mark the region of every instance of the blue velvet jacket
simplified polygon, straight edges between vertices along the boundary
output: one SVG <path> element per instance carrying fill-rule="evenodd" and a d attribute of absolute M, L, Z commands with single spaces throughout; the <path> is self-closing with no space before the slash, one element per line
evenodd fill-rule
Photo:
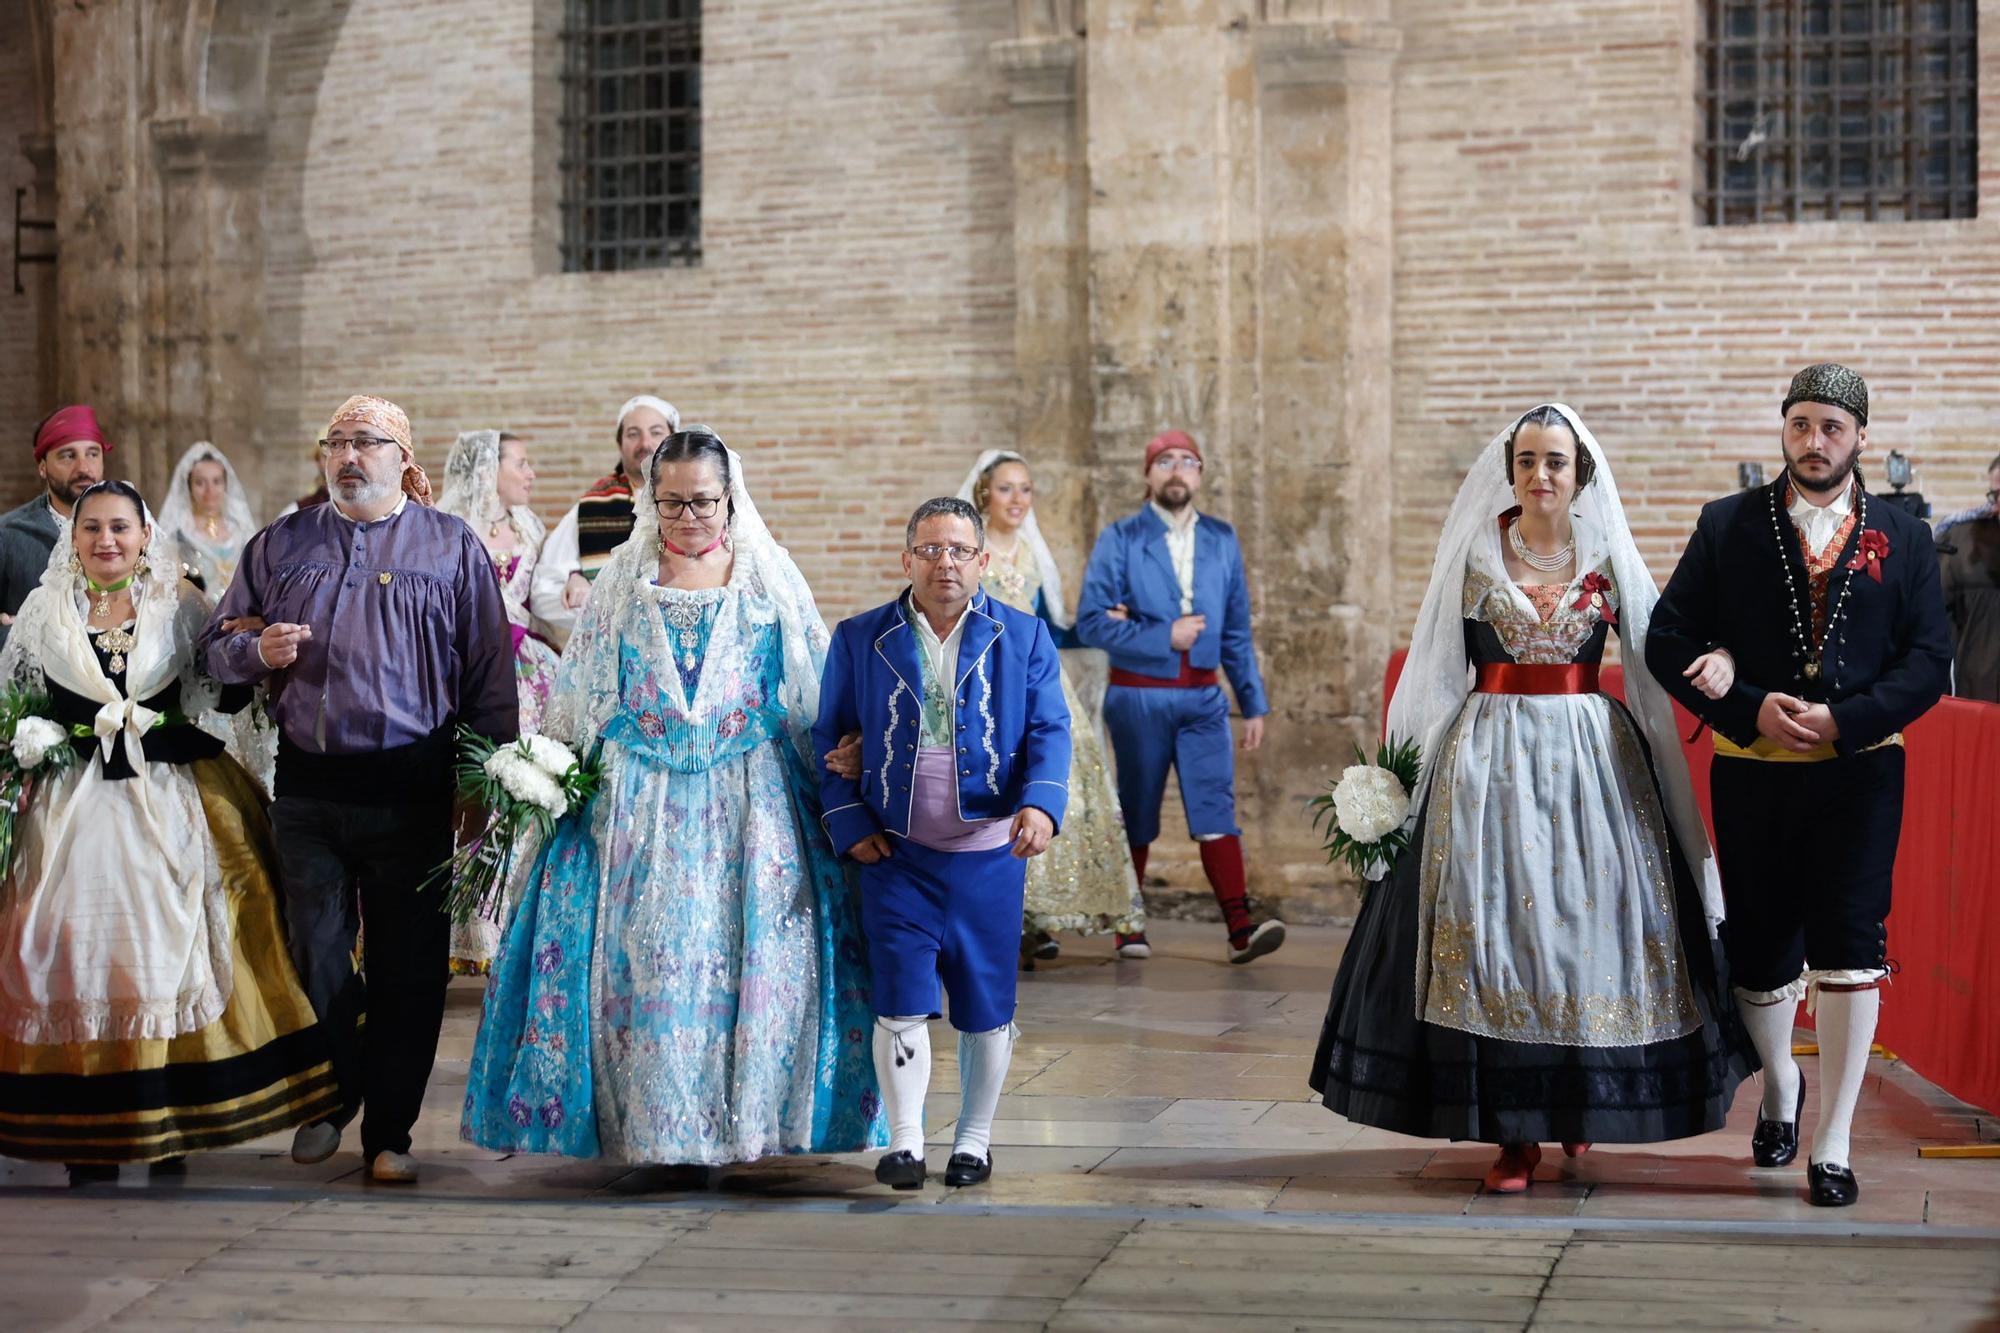
<path fill-rule="evenodd" d="M 976 591 L 969 605 L 958 652 L 954 728 L 959 770 L 958 801 L 960 817 L 972 821 L 1010 817 L 1027 805 L 1043 810 L 1060 829 L 1066 811 L 1071 753 L 1070 716 L 1061 691 L 1059 658 L 1045 623 Z M 824 825 L 835 850 L 842 853 L 876 832 L 908 835 L 913 767 L 919 742 L 922 678 L 917 633 L 897 600 L 839 623 L 833 634 L 824 669 L 813 747 L 818 755 L 831 751 L 845 734 L 859 730 L 862 748 L 860 777 L 854 781 L 820 770 Z"/>
<path fill-rule="evenodd" d="M 1104 529 L 1091 555 L 1081 590 L 1076 628 L 1082 643 L 1108 651 L 1113 668 L 1169 680 L 1180 676 L 1179 654 L 1170 647 L 1171 624 L 1180 614 L 1180 588 L 1167 544 L 1167 526 L 1150 504 Z M 1196 669 L 1222 669 L 1227 674 L 1243 717 L 1268 714 L 1269 706 L 1252 643 L 1249 598 L 1240 547 L 1232 526 L 1204 513 L 1196 524 L 1193 612 L 1207 617 L 1206 627 L 1188 651 L 1189 664 Z M 1122 621 L 1105 614 L 1122 603 L 1130 618 Z"/>

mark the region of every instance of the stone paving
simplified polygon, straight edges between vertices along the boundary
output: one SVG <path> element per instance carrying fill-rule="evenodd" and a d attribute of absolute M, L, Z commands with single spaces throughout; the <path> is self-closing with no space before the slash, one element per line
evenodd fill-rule
<path fill-rule="evenodd" d="M 1219 927 L 1166 923 L 1148 963 L 1115 963 L 1105 942 L 1067 940 L 1064 956 L 1024 978 L 1020 1044 L 994 1136 L 996 1176 L 987 1187 L 897 1195 L 873 1183 L 870 1156 L 794 1157 L 714 1173 L 703 1182 L 665 1169 L 501 1156 L 459 1143 L 455 1126 L 480 995 L 476 983 L 455 983 L 440 1061 L 416 1140 L 425 1175 L 414 1189 L 367 1185 L 351 1146 L 317 1168 L 290 1164 L 284 1137 L 198 1158 L 171 1184 L 128 1167 L 119 1186 L 64 1191 L 60 1168 L 0 1161 L 0 1329 L 168 1328 L 225 1325 L 568 1328 L 953 1327 L 1100 1329 L 1411 1327 L 2000 1327 L 2000 1161 L 1919 1159 L 1919 1145 L 2000 1140 L 1997 1118 L 1956 1102 L 1892 1059 L 1872 1066 L 1853 1140 L 1864 1191 L 1860 1205 L 1833 1215 L 1803 1202 L 1803 1166 L 1759 1173 L 1746 1160 L 1755 1091 L 1745 1090 L 1726 1131 L 1683 1143 L 1548 1157 L 1527 1195 L 1501 1199 L 1478 1191 L 1491 1149 L 1405 1138 L 1346 1123 L 1317 1105 L 1303 1080 L 1344 932 L 1297 929 L 1284 952 L 1243 969 L 1222 962 Z M 952 1042 L 935 1041 L 932 1168 L 941 1172 L 957 1090 Z"/>

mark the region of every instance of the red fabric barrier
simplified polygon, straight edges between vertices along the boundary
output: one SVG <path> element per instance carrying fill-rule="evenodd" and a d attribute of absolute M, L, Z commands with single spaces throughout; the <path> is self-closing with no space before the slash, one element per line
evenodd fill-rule
<path fill-rule="evenodd" d="M 1895 872 L 1895 908 L 1887 923 L 1890 955 L 1902 968 L 1885 993 L 1878 1040 L 1918 1072 L 1965 1102 L 2000 1112 L 2000 705 L 1946 698 L 1906 732 L 1907 772 L 1904 817 Z M 1710 802 L 1711 745 L 1706 733 L 1690 741 L 1698 722 L 1676 703 L 1678 730 L 1704 820 L 1713 830 Z M 1393 654 L 1385 674 L 1384 709 L 1403 668 L 1405 651 Z M 1623 672 L 1614 666 L 1602 672 L 1603 690 L 1623 699 Z"/>

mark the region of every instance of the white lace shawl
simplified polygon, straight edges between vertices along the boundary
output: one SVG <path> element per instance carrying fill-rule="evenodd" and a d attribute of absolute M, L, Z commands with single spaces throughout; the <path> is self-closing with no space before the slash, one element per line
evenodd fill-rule
<path fill-rule="evenodd" d="M 640 592 L 657 577 L 659 553 L 658 515 L 642 484 L 637 488 L 633 534 L 614 551 L 595 581 L 593 592 L 564 651 L 541 730 L 581 751 L 587 749 L 619 709 L 620 642 L 632 643 L 650 663 L 668 664 L 672 655 L 656 600 Z M 749 495 L 742 458 L 730 450 L 732 516 L 729 533 L 734 563 L 728 590 L 738 599 L 737 615 L 752 619 L 775 617 L 782 637 L 783 678 L 781 699 L 792 740 L 811 771 L 817 771 L 809 736 L 819 708 L 819 684 L 829 637 L 806 582 L 784 548 L 776 543 Z M 706 691 L 698 688 L 696 699 L 685 701 L 694 717 L 707 706 Z M 669 667 L 660 674 L 670 689 L 678 689 L 678 674 Z M 722 674 L 703 671 L 703 684 Z"/>
<path fill-rule="evenodd" d="M 1492 440 L 1474 462 L 1445 521 L 1432 572 L 1412 636 L 1411 648 L 1388 710 L 1389 735 L 1419 741 L 1425 765 L 1413 798 L 1413 815 L 1421 806 L 1432 779 L 1431 765 L 1444 734 L 1471 692 L 1471 676 L 1462 627 L 1462 597 L 1467 568 L 1477 569 L 1505 589 L 1515 586 L 1505 570 L 1498 537 L 1498 516 L 1514 505 L 1506 461 L 1512 423 Z M 1650 747 L 1674 834 L 1700 886 L 1705 913 L 1712 923 L 1723 918 L 1723 900 L 1714 855 L 1691 787 L 1670 698 L 1645 667 L 1644 644 L 1659 591 L 1632 538 L 1608 457 L 1572 408 L 1556 403 L 1595 464 L 1595 479 L 1575 497 L 1572 522 L 1579 573 L 1609 562 L 1618 592 L 1626 700 Z"/>

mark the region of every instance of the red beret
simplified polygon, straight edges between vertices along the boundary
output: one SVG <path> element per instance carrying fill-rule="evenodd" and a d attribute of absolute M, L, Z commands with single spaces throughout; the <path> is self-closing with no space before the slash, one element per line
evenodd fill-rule
<path fill-rule="evenodd" d="M 85 440 L 99 443 L 107 455 L 113 448 L 99 425 L 93 408 L 86 405 L 72 405 L 59 409 L 44 420 L 36 432 L 33 457 L 39 462 L 53 449 L 78 440 Z"/>
<path fill-rule="evenodd" d="M 1160 432 L 1146 447 L 1144 467 L 1149 470 L 1161 453 L 1170 450 L 1182 450 L 1191 454 L 1198 460 L 1202 459 L 1200 449 L 1192 437 L 1177 428 Z"/>

